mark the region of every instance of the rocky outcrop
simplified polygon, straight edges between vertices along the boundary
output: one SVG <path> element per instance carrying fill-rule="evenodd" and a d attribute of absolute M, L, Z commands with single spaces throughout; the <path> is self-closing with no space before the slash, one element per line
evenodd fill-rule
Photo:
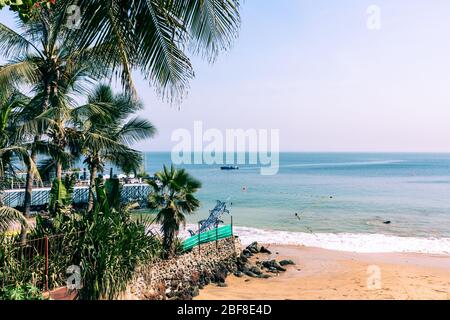
<path fill-rule="evenodd" d="M 241 251 L 241 244 L 237 237 L 233 239 L 227 239 L 202 245 L 185 254 L 166 261 L 157 261 L 150 265 L 139 268 L 134 279 L 129 285 L 122 299 L 135 300 L 190 300 L 198 295 L 200 290 L 207 285 L 213 283 L 221 287 L 226 287 L 225 280 L 231 274 L 237 277 L 247 277 L 265 279 L 286 271 L 285 266 L 295 264 L 290 260 L 283 260 L 279 262 L 270 259 L 262 261 L 258 260 L 271 254 L 270 250 L 254 242 Z"/>
<path fill-rule="evenodd" d="M 211 283 L 215 283 L 221 286 L 225 286 L 225 280 L 228 275 L 237 272 L 237 258 L 240 253 L 241 244 L 238 238 L 231 239 L 220 240 L 217 244 L 214 242 L 201 245 L 200 248 L 195 248 L 190 252 L 166 261 L 158 261 L 150 265 L 141 267 L 137 271 L 134 279 L 128 286 L 127 291 L 121 298 L 131 300 L 190 300 L 199 294 L 199 290 Z"/>
<path fill-rule="evenodd" d="M 245 275 L 254 278 L 269 278 L 275 274 L 277 275 L 281 272 L 285 272 L 286 270 L 285 266 L 290 265 L 296 265 L 292 260 L 283 260 L 279 262 L 275 260 L 256 261 L 255 265 L 252 264 L 251 259 L 252 257 L 256 256 L 256 260 L 259 260 L 259 254 L 270 255 L 271 253 L 269 249 L 259 245 L 256 241 L 245 248 L 237 259 L 237 263 L 238 271 L 233 274 L 239 278 Z"/>

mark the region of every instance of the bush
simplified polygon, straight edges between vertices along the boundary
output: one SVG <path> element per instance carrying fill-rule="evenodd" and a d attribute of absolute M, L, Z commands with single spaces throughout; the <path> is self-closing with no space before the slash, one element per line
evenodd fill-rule
<path fill-rule="evenodd" d="M 25 284 L 21 285 L 15 284 L 17 285 L 12 285 L 0 288 L 0 300 L 45 300 L 42 294 L 38 288 L 30 284 Z"/>
<path fill-rule="evenodd" d="M 114 196 L 109 193 L 115 193 L 119 190 L 114 187 L 106 189 L 102 184 L 98 182 L 97 191 L 98 198 L 93 213 L 81 212 L 73 213 L 59 212 L 53 217 L 46 217 L 38 216 L 36 220 L 36 226 L 29 235 L 27 245 L 21 246 L 18 238 L 4 238 L 0 250 L 0 278 L 8 281 L 2 285 L 17 296 L 30 297 L 18 290 L 31 283 L 40 289 L 45 288 L 45 263 L 42 242 L 45 237 L 49 237 L 49 289 L 66 285 L 66 271 L 69 266 L 75 265 L 80 267 L 81 271 L 82 287 L 78 295 L 80 299 L 113 299 L 126 289 L 128 282 L 132 279 L 134 271 L 139 264 L 146 263 L 161 255 L 162 249 L 160 240 L 148 231 L 147 221 L 140 219 L 134 222 L 125 206 L 117 208 Z M 11 296 L 5 293 L 6 298 Z"/>

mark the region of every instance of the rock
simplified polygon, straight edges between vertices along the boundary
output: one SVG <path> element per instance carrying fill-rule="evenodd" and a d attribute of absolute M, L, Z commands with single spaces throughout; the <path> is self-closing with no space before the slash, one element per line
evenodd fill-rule
<path fill-rule="evenodd" d="M 282 266 L 291 265 L 295 265 L 295 263 L 291 260 L 282 260 L 278 263 Z"/>
<path fill-rule="evenodd" d="M 270 268 L 268 271 L 268 272 L 273 273 L 274 273 L 278 274 L 280 272 L 275 268 Z"/>
<path fill-rule="evenodd" d="M 266 279 L 271 278 L 271 276 L 267 274 L 262 274 L 258 276 L 260 277 L 258 278 Z"/>
<path fill-rule="evenodd" d="M 266 248 L 263 246 L 262 246 L 260 250 L 260 253 L 271 254 L 271 251 Z"/>
<path fill-rule="evenodd" d="M 236 260 L 239 262 L 245 263 L 248 262 L 248 259 L 245 255 L 241 254 L 239 258 Z"/>
<path fill-rule="evenodd" d="M 214 276 L 215 279 L 214 279 L 216 283 L 225 282 L 225 280 L 228 274 L 228 270 L 227 269 L 223 264 L 219 264 L 219 265 L 216 269 Z"/>
<path fill-rule="evenodd" d="M 251 253 L 256 254 L 260 252 L 256 249 L 258 248 L 253 247 L 249 248 L 248 249 Z"/>
<path fill-rule="evenodd" d="M 271 273 L 272 272 L 275 270 L 283 272 L 287 270 L 281 266 L 276 260 L 272 260 L 268 261 L 265 261 L 262 263 L 264 267 L 268 269 Z"/>
<path fill-rule="evenodd" d="M 242 253 L 243 256 L 247 258 L 251 257 L 252 255 L 253 257 L 253 254 L 250 250 L 246 249 L 244 249 Z"/>
<path fill-rule="evenodd" d="M 258 278 L 258 275 L 257 275 L 250 271 L 246 271 L 248 272 L 245 272 L 245 276 L 246 275 L 253 278 Z"/>
<path fill-rule="evenodd" d="M 195 286 L 191 288 L 191 296 L 194 297 L 198 296 L 199 294 L 199 287 Z"/>
<path fill-rule="evenodd" d="M 237 277 L 243 277 L 244 274 L 240 271 L 236 271 L 235 273 L 234 271 L 234 275 Z"/>
<path fill-rule="evenodd" d="M 250 270 L 250 272 L 251 272 L 257 275 L 261 275 L 262 273 L 262 271 L 257 266 L 253 266 Z"/>
<path fill-rule="evenodd" d="M 216 285 L 219 287 L 226 287 L 229 285 L 225 284 L 227 283 L 221 282 Z"/>

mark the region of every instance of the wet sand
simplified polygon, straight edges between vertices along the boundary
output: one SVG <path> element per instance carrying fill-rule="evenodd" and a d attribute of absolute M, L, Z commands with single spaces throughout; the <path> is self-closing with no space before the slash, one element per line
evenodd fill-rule
<path fill-rule="evenodd" d="M 429 299 L 450 300 L 450 256 L 404 253 L 367 254 L 333 251 L 315 248 L 309 248 L 298 246 L 278 246 L 273 245 L 268 247 L 272 251 L 271 255 L 258 254 L 252 261 L 272 259 L 280 260 L 289 258 L 295 262 L 296 266 L 287 266 L 287 271 L 269 279 L 257 279 L 246 277 L 238 278 L 232 275 L 227 278 L 228 287 L 222 288 L 211 284 L 201 291 L 196 300 L 235 300 L 248 299 L 269 300 L 354 299 L 358 300 L 377 299 L 393 299 L 408 300 Z"/>

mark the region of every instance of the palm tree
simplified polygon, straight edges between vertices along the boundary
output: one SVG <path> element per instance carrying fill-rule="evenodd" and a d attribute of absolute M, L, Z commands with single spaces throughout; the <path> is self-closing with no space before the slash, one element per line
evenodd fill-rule
<path fill-rule="evenodd" d="M 13 91 L 7 90 L 0 92 L 0 178 L 4 178 L 8 175 L 15 176 L 15 168 L 14 164 L 18 159 L 21 160 L 29 166 L 35 172 L 36 168 L 33 162 L 28 156 L 27 150 L 16 140 L 15 127 L 16 109 L 21 107 L 28 100 L 14 89 Z M 15 209 L 4 206 L 0 195 L 0 232 L 5 232 L 13 222 L 18 222 L 22 226 L 22 230 L 26 230 L 27 223 L 23 215 Z M 2 191 L 3 185 L 0 185 L 0 192 Z"/>
<path fill-rule="evenodd" d="M 92 53 L 87 56 L 90 49 L 81 50 L 67 37 L 68 33 L 62 15 L 42 9 L 39 16 L 27 23 L 19 22 L 19 27 L 23 33 L 17 33 L 0 22 L 0 52 L 9 62 L 0 67 L 0 89 L 9 87 L 13 85 L 25 85 L 31 87 L 34 96 L 27 110 L 27 120 L 22 132 L 33 133 L 28 142 L 29 158 L 35 163 L 38 154 L 44 149 L 49 152 L 55 161 L 56 173 L 57 178 L 61 179 L 62 175 L 63 165 L 67 165 L 70 158 L 63 150 L 71 144 L 70 137 L 64 129 L 70 116 L 76 112 L 86 112 L 86 108 L 77 111 L 73 110 L 77 95 L 85 95 L 89 87 L 96 78 L 107 75 L 108 67 Z M 34 171 L 28 165 L 26 182 L 25 212 L 29 211 L 31 200 L 32 184 L 35 179 Z M 44 134 L 52 140 L 46 146 L 42 147 L 42 138 Z"/>
<path fill-rule="evenodd" d="M 81 149 L 86 158 L 84 163 L 87 164 L 90 172 L 90 188 L 88 206 L 88 211 L 93 210 L 95 185 L 95 179 L 99 171 L 103 171 L 104 165 L 107 162 L 120 168 L 125 172 L 132 170 L 136 170 L 140 165 L 141 161 L 141 153 L 129 147 L 134 143 L 154 136 L 156 132 L 155 128 L 149 121 L 135 117 L 128 119 L 131 115 L 142 108 L 142 103 L 128 95 L 122 94 L 116 95 L 109 86 L 104 85 L 100 85 L 88 99 L 89 103 L 105 107 L 109 109 L 110 113 L 108 117 L 100 117 L 96 116 L 82 117 L 79 121 L 81 127 L 82 145 Z"/>
<path fill-rule="evenodd" d="M 166 258 L 173 256 L 175 248 L 174 247 L 175 241 L 179 231 L 180 225 L 186 226 L 186 214 L 191 214 L 199 208 L 200 204 L 199 200 L 195 197 L 195 193 L 201 188 L 201 183 L 183 169 L 177 169 L 172 165 L 169 170 L 165 165 L 163 171 L 154 174 L 156 178 L 148 181 L 154 191 L 149 195 L 149 208 L 161 210 L 157 213 L 156 221 L 161 224 L 161 231 L 163 235 L 163 244 Z"/>
<path fill-rule="evenodd" d="M 240 16 L 239 11 L 241 0 L 111 0 L 106 3 L 102 0 L 78 0 L 77 4 L 83 14 L 79 22 L 79 29 L 75 31 L 78 45 L 82 48 L 96 47 L 94 52 L 113 65 L 125 88 L 134 90 L 132 71 L 140 71 L 162 96 L 172 100 L 181 98 L 188 88 L 189 82 L 195 75 L 186 48 L 193 54 L 202 56 L 212 63 L 220 52 L 229 49 L 237 36 L 240 26 Z M 71 0 L 63 0 L 62 11 L 66 12 L 69 5 L 73 4 Z"/>

